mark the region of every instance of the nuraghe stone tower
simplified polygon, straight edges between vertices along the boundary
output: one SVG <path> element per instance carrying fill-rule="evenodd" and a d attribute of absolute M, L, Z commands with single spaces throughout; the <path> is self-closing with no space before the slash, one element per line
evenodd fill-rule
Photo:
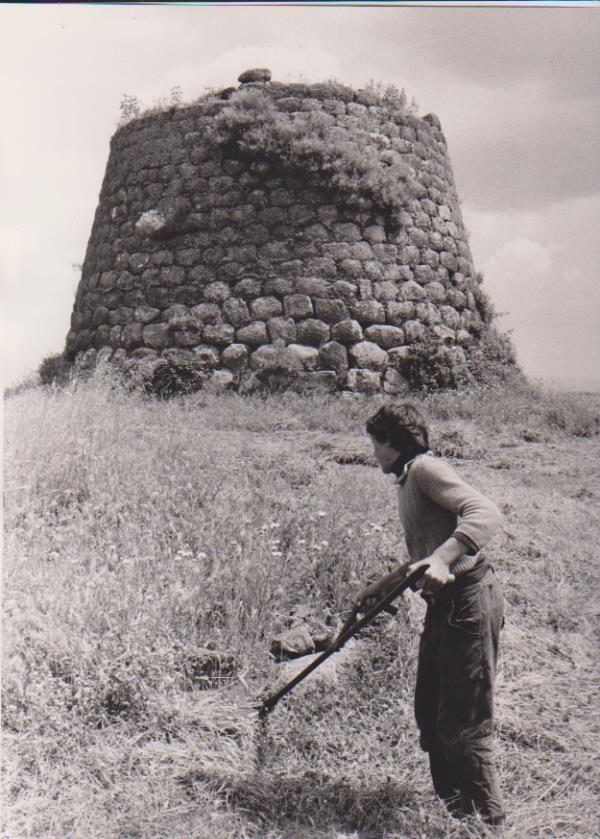
<path fill-rule="evenodd" d="M 401 368 L 414 342 L 437 340 L 459 361 L 476 346 L 482 325 L 479 292 L 441 126 L 435 114 L 420 119 L 369 91 L 354 91 L 340 85 L 275 84 L 266 69 L 240 75 L 240 85 L 187 106 L 143 115 L 119 128 L 112 139 L 110 155 L 77 292 L 65 352 L 82 367 L 99 359 L 151 365 L 161 358 L 186 357 L 203 366 L 221 386 L 236 386 L 269 367 L 286 366 L 302 379 L 325 382 L 337 389 L 398 393 L 405 387 Z M 291 168 L 268 152 L 241 153 L 239 144 L 210 140 L 218 115 L 252 89 L 268 97 L 272 111 L 293 123 L 297 116 L 316 113 L 331 136 L 362 137 L 382 159 L 402 160 L 403 202 L 386 213 L 374 202 L 354 202 L 318 173 Z"/>

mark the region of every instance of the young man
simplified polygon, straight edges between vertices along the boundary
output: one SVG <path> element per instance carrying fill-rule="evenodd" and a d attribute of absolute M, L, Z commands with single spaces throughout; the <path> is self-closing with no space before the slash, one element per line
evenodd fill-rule
<path fill-rule="evenodd" d="M 434 789 L 457 818 L 476 812 L 490 825 L 500 825 L 504 820 L 504 811 L 496 776 L 492 746 L 493 694 L 499 634 L 503 619 L 503 600 L 500 585 L 481 548 L 489 541 L 501 518 L 496 505 L 463 481 L 449 464 L 429 452 L 428 431 L 424 418 L 415 406 L 406 403 L 384 405 L 366 422 L 377 460 L 384 474 L 395 474 L 400 518 L 413 571 L 422 566 L 428 566 L 419 584 L 428 606 L 420 646 L 414 708 L 422 747 L 428 753 Z M 363 612 L 383 597 L 406 572 L 400 568 L 363 590 L 358 601 Z"/>

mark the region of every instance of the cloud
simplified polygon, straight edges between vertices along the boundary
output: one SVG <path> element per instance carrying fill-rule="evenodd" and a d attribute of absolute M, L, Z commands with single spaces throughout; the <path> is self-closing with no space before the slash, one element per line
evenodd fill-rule
<path fill-rule="evenodd" d="M 462 209 L 471 235 L 471 246 L 476 264 L 484 273 L 486 288 L 497 310 L 506 314 L 498 322 L 502 329 L 511 330 L 520 363 L 529 375 L 569 378 L 575 375 L 597 380 L 600 367 L 600 288 L 598 281 L 597 219 L 600 212 L 600 194 L 591 197 L 554 203 L 536 211 L 514 212 L 483 212 L 466 206 Z"/>
<path fill-rule="evenodd" d="M 552 259 L 547 249 L 539 242 L 524 238 L 517 238 L 506 243 L 488 259 L 488 270 L 497 273 L 501 271 L 510 277 L 517 277 L 522 273 L 531 279 L 540 280 L 549 274 L 552 263 Z"/>

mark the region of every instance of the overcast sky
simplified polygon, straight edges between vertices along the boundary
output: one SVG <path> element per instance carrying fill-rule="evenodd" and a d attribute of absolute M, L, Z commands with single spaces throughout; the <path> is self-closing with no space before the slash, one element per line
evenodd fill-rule
<path fill-rule="evenodd" d="M 270 67 L 274 80 L 319 80 L 333 77 L 357 87 L 372 79 L 402 87 L 418 101 L 421 115 L 437 112 L 445 132 L 475 263 L 498 311 L 507 313 L 498 324 L 512 332 L 521 365 L 530 376 L 600 381 L 600 279 L 599 275 L 600 161 L 600 11 L 592 8 L 376 8 L 36 5 L 0 5 L 0 69 L 3 86 L 1 245 L 3 379 L 10 385 L 38 366 L 44 355 L 63 350 L 79 273 L 71 267 L 83 260 L 123 93 L 135 95 L 149 106 L 179 84 L 187 101 L 201 94 L 206 86 L 231 86 L 243 70 L 256 66 Z"/>

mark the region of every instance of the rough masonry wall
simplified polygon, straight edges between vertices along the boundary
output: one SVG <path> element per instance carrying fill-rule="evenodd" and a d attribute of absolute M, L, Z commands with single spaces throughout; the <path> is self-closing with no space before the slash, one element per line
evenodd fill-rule
<path fill-rule="evenodd" d="M 430 337 L 447 344 L 458 359 L 476 342 L 482 324 L 475 300 L 478 289 L 444 138 L 436 116 L 409 117 L 392 105 L 382 105 L 367 91 L 331 97 L 325 85 L 262 84 L 282 112 L 297 113 L 314 108 L 327 113 L 341 127 L 368 131 L 402 155 L 411 168 L 410 197 L 393 221 L 374 211 L 355 212 L 320 179 L 279 170 L 275 162 L 218 149 L 205 139 L 219 110 L 227 105 L 227 99 L 211 98 L 192 106 L 141 117 L 118 129 L 111 142 L 111 152 L 76 297 L 67 344 L 67 353 L 84 365 L 98 358 L 152 359 L 187 356 L 213 370 L 222 385 L 237 384 L 262 368 L 284 364 L 306 378 L 321 379 L 343 389 L 401 391 L 405 385 L 401 372 L 410 345 Z"/>

